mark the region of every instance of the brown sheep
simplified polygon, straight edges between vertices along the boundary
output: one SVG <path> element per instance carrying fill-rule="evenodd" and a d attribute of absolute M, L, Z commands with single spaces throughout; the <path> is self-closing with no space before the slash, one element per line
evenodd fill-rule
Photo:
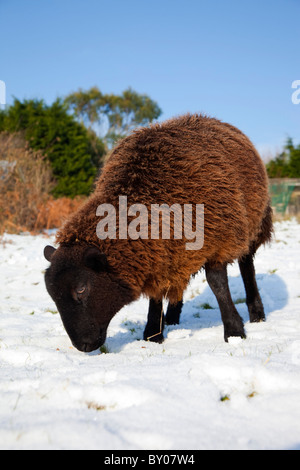
<path fill-rule="evenodd" d="M 169 302 L 165 320 L 169 324 L 178 323 L 182 305 L 182 297 L 192 275 L 205 266 L 207 280 L 218 301 L 224 326 L 225 342 L 231 336 L 245 337 L 243 322 L 234 305 L 229 292 L 226 265 L 238 260 L 246 291 L 246 300 L 252 322 L 263 321 L 265 317 L 262 302 L 256 285 L 253 258 L 257 248 L 272 238 L 272 217 L 269 202 L 267 177 L 264 165 L 255 149 L 247 137 L 233 126 L 202 115 L 186 115 L 144 128 L 140 128 L 124 139 L 115 147 L 98 180 L 95 191 L 81 209 L 77 211 L 57 234 L 58 249 L 48 246 L 44 250 L 45 257 L 51 264 L 45 275 L 46 287 L 56 303 L 66 329 L 73 343 L 79 350 L 90 351 L 98 348 L 105 341 L 108 324 L 117 311 L 143 294 L 150 299 L 148 319 L 143 338 L 159 342 L 163 341 L 163 324 L 162 301 L 165 297 Z M 188 236 L 175 237 L 175 214 L 171 221 L 170 239 L 163 239 L 161 226 L 158 239 L 142 236 L 142 225 L 138 237 L 125 236 L 120 216 L 119 196 L 127 197 L 127 205 L 143 204 L 150 215 L 153 204 L 191 205 L 193 224 L 195 229 L 195 206 L 204 204 L 204 244 L 197 249 L 187 249 Z M 115 208 L 115 237 L 99 239 L 97 228 L 100 220 L 97 208 L 107 204 Z M 132 212 L 127 221 L 134 221 Z"/>

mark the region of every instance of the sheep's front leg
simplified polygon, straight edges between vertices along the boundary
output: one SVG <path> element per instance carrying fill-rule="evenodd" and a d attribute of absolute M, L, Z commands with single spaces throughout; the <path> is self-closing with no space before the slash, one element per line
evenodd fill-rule
<path fill-rule="evenodd" d="M 209 285 L 217 299 L 221 313 L 222 319 L 224 326 L 224 338 L 227 343 L 229 337 L 234 336 L 245 338 L 246 337 L 242 319 L 239 315 L 232 300 L 228 285 L 227 270 L 226 265 L 219 268 L 213 268 L 207 265 L 205 266 L 206 272 L 206 277 Z"/>
<path fill-rule="evenodd" d="M 151 298 L 149 302 L 148 319 L 147 324 L 144 331 L 144 340 L 149 341 L 161 343 L 164 339 L 163 334 L 164 322 L 164 318 L 162 301 L 157 301 Z"/>
<path fill-rule="evenodd" d="M 182 299 L 175 304 L 172 304 L 169 302 L 167 310 L 165 320 L 166 318 L 166 324 L 169 325 L 174 325 L 179 324 L 180 320 L 180 316 L 182 309 L 183 303 Z"/>

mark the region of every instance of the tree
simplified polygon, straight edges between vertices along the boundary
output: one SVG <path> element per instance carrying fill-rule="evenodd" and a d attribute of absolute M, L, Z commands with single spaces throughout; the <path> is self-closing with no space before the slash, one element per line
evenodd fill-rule
<path fill-rule="evenodd" d="M 95 134 L 92 130 L 86 129 L 83 124 L 79 123 L 68 112 L 65 104 L 58 98 L 50 107 L 41 100 L 26 100 L 22 102 L 15 99 L 13 105 L 6 110 L 0 112 L 0 131 L 17 132 L 23 131 L 25 137 L 32 149 L 41 151 L 50 161 L 56 184 L 52 194 L 56 196 L 64 196 L 87 195 L 91 190 L 92 186 L 105 152 L 104 144 Z"/>
<path fill-rule="evenodd" d="M 300 143 L 298 146 L 294 146 L 292 140 L 293 139 L 289 139 L 287 143 L 287 147 L 289 154 L 289 177 L 294 178 L 300 178 Z"/>
<path fill-rule="evenodd" d="M 79 120 L 93 128 L 97 125 L 100 134 L 108 147 L 113 146 L 116 141 L 125 136 L 133 129 L 138 126 L 145 125 L 152 122 L 160 116 L 162 112 L 157 103 L 150 99 L 148 95 L 138 93 L 130 88 L 124 91 L 121 95 L 107 94 L 103 94 L 96 86 L 86 91 L 80 90 L 67 96 L 65 102 L 69 108 Z"/>
<path fill-rule="evenodd" d="M 288 138 L 284 147 L 284 150 L 266 165 L 268 176 L 271 178 L 281 178 L 285 177 L 294 178 L 300 178 L 300 143 L 298 146 L 294 146 L 292 139 Z"/>

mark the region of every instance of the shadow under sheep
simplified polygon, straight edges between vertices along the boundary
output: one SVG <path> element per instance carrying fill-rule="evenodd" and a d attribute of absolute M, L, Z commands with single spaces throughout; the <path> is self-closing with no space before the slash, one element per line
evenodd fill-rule
<path fill-rule="evenodd" d="M 164 333 L 166 339 L 168 332 L 177 329 L 182 329 L 199 330 L 216 326 L 222 325 L 221 315 L 216 298 L 207 283 L 203 283 L 201 279 L 198 283 L 203 285 L 204 291 L 192 299 L 185 301 L 183 306 L 179 325 L 175 325 L 165 326 Z M 267 322 L 269 316 L 273 311 L 282 309 L 287 304 L 288 296 L 286 285 L 282 278 L 276 274 L 266 273 L 261 274 L 257 273 L 256 278 L 258 287 L 263 303 Z M 116 334 L 107 338 L 106 345 L 109 352 L 119 352 L 126 344 L 143 339 L 143 332 L 147 321 L 148 301 L 140 306 L 144 308 L 143 317 L 138 321 L 130 321 L 130 312 L 127 319 L 123 321 L 122 326 L 125 331 L 116 333 Z M 237 309 L 245 324 L 250 321 L 246 301 L 246 296 L 242 279 L 240 275 L 238 276 L 228 276 L 229 286 L 233 301 Z M 166 303 L 164 310 L 166 310 Z"/>

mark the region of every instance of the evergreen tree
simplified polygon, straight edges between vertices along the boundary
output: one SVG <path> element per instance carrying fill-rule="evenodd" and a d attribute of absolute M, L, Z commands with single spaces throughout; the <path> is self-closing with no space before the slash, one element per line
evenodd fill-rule
<path fill-rule="evenodd" d="M 286 177 L 293 178 L 300 178 L 300 143 L 298 146 L 294 146 L 292 139 L 288 138 L 284 147 L 284 150 L 266 165 L 268 176 L 271 178 L 282 178 Z"/>
<path fill-rule="evenodd" d="M 287 144 L 287 148 L 289 153 L 289 177 L 294 178 L 300 178 L 300 143 L 298 146 L 294 146 L 292 140 L 293 139 L 289 139 Z"/>
<path fill-rule="evenodd" d="M 15 99 L 13 105 L 6 110 L 0 112 L 0 131 L 16 132 L 23 131 L 26 139 L 33 150 L 41 150 L 50 161 L 56 185 L 52 193 L 56 196 L 64 196 L 87 195 L 91 190 L 92 186 L 105 152 L 104 144 L 91 130 L 87 130 L 83 124 L 77 122 L 74 117 L 69 114 L 64 103 L 58 98 L 50 107 L 41 100 L 26 100 L 22 102 Z"/>

